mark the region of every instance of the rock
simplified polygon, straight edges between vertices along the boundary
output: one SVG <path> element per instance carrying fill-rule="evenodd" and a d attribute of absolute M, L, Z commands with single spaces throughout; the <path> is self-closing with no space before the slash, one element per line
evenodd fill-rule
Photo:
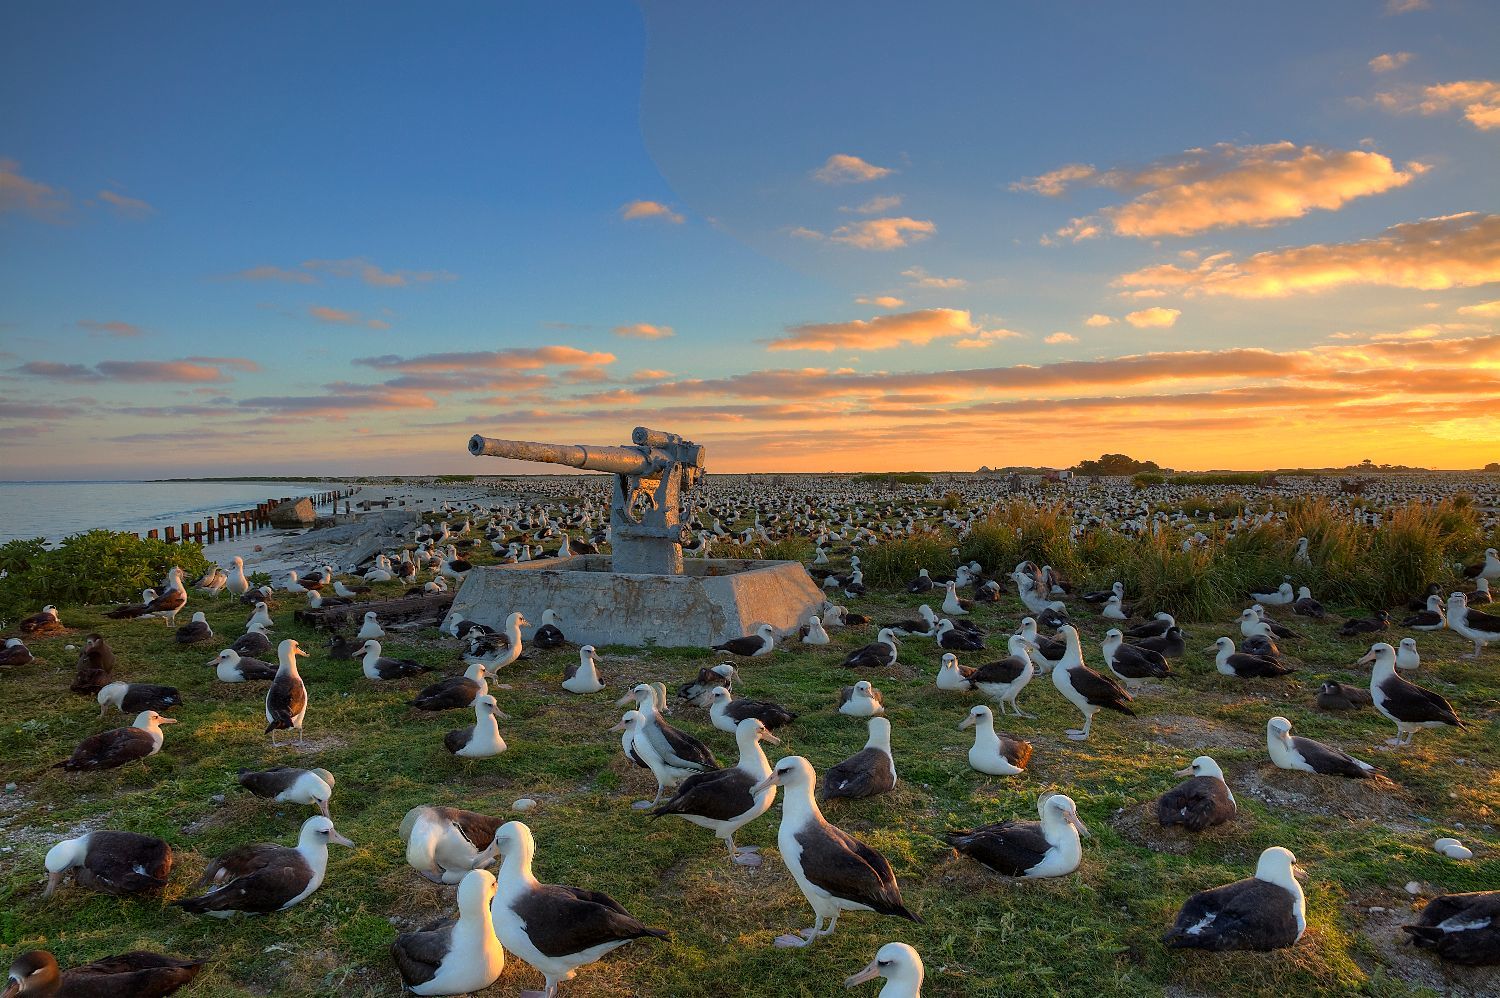
<path fill-rule="evenodd" d="M 512 809 L 518 811 L 528 811 L 535 807 L 537 803 L 534 799 L 528 798 L 521 798 L 512 803 Z"/>
<path fill-rule="evenodd" d="M 1450 858 L 1461 860 L 1467 860 L 1473 857 L 1473 852 L 1458 840 L 1450 837 L 1444 837 L 1435 841 L 1433 847 L 1435 851 Z"/>
<path fill-rule="evenodd" d="M 215 804 L 222 805 L 226 800 L 226 796 L 222 794 L 216 794 L 211 796 L 210 801 Z"/>
<path fill-rule="evenodd" d="M 14 782 L 11 782 L 6 785 L 5 789 L 9 792 L 13 792 L 18 789 L 18 785 Z"/>
<path fill-rule="evenodd" d="M 1420 884 L 1415 881 L 1410 881 L 1405 886 L 1405 890 L 1414 897 L 1420 893 Z"/>
<path fill-rule="evenodd" d="M 272 527 L 290 527 L 311 526 L 316 520 L 316 511 L 311 499 L 305 497 L 288 502 L 278 502 L 271 506 L 268 515 Z"/>

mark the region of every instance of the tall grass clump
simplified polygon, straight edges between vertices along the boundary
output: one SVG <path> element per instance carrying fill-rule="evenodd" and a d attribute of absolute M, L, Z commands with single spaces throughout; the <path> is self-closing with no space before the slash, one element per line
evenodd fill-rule
<path fill-rule="evenodd" d="M 1021 502 L 1011 502 L 975 525 L 959 547 L 962 561 L 976 561 L 990 574 L 1004 575 L 1021 561 L 1030 560 L 1040 565 L 1051 565 L 1066 576 L 1073 578 L 1085 575 L 1089 568 L 1080 558 L 1072 537 L 1072 518 L 1063 505 L 1037 507 Z"/>
<path fill-rule="evenodd" d="M 949 573 L 954 566 L 951 551 L 953 545 L 951 537 L 941 534 L 925 534 L 889 541 L 866 548 L 860 553 L 860 566 L 866 584 L 882 587 L 903 586 L 923 568 L 933 573 Z"/>
<path fill-rule="evenodd" d="M 1145 610 L 1166 610 L 1186 619 L 1204 619 L 1219 614 L 1236 599 L 1235 582 L 1238 573 L 1232 569 L 1229 558 L 1217 559 L 1214 551 L 1206 547 L 1196 547 L 1184 550 L 1178 540 L 1169 533 L 1143 535 L 1132 545 L 1130 560 L 1119 573 L 1133 599 Z"/>

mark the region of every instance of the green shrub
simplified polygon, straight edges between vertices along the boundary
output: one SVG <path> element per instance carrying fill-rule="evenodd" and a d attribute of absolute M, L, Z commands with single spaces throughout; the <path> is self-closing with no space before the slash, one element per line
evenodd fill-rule
<path fill-rule="evenodd" d="M 162 540 L 145 540 L 132 533 L 94 530 L 66 537 L 55 550 L 28 549 L 25 566 L 0 578 L 0 620 L 10 621 L 37 611 L 45 604 L 70 605 L 137 600 L 143 588 L 160 587 L 169 567 L 183 568 L 185 584 L 191 584 L 212 566 L 197 544 L 168 544 Z"/>
<path fill-rule="evenodd" d="M 1160 473 L 1155 473 L 1143 472 L 1132 476 L 1132 483 L 1139 488 L 1143 488 L 1154 485 L 1164 484 L 1167 480 L 1166 476 Z"/>
<path fill-rule="evenodd" d="M 870 586 L 885 588 L 903 586 L 923 568 L 938 574 L 949 573 L 953 567 L 952 538 L 943 534 L 926 534 L 884 542 L 867 548 L 860 553 L 860 565 L 865 583 Z"/>

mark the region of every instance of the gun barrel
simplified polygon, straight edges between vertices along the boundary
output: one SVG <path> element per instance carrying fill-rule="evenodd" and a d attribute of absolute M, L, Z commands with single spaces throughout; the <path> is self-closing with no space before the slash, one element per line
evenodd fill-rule
<path fill-rule="evenodd" d="M 476 434 L 469 439 L 468 449 L 473 456 L 485 456 L 562 465 L 581 469 L 622 474 L 650 474 L 654 465 L 641 451 L 633 447 L 601 447 L 559 444 L 491 438 Z"/>

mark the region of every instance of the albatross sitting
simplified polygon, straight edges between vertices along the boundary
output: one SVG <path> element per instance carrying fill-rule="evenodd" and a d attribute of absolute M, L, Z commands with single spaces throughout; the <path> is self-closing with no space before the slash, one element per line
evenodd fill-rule
<path fill-rule="evenodd" d="M 924 977 L 924 968 L 921 958 L 914 948 L 904 943 L 892 942 L 884 945 L 878 950 L 874 959 L 863 969 L 845 980 L 845 988 L 851 988 L 878 978 L 884 978 L 886 982 L 876 998 L 921 998 L 921 989 Z"/>
<path fill-rule="evenodd" d="M 390 953 L 408 989 L 418 995 L 459 995 L 486 989 L 504 970 L 504 950 L 496 934 L 490 912 L 490 905 L 497 892 L 497 881 L 489 870 L 469 870 L 459 882 L 457 897 L 458 917 L 435 920 L 417 931 L 401 933 L 391 945 Z"/>
<path fill-rule="evenodd" d="M 898 780 L 890 745 L 891 724 L 884 716 L 871 716 L 867 722 L 868 738 L 864 747 L 851 757 L 828 768 L 823 775 L 822 797 L 825 801 L 841 797 L 856 798 L 873 796 L 889 792 L 896 786 Z"/>
<path fill-rule="evenodd" d="M 74 771 L 111 769 L 156 754 L 165 742 L 160 725 L 176 723 L 175 719 L 162 716 L 152 709 L 141 712 L 130 727 L 114 729 L 90 736 L 79 743 L 70 757 L 54 767 Z"/>
<path fill-rule="evenodd" d="M 1270 847 L 1261 854 L 1254 877 L 1193 894 L 1184 904 L 1173 927 L 1162 938 L 1169 947 L 1200 948 L 1214 951 L 1233 950 L 1267 951 L 1290 946 L 1300 939 L 1306 928 L 1305 897 L 1295 875 L 1295 856 L 1283 847 Z"/>
<path fill-rule="evenodd" d="M 226 918 L 238 912 L 262 914 L 285 910 L 296 905 L 317 890 L 326 875 L 329 843 L 352 847 L 353 843 L 336 831 L 331 819 L 316 814 L 303 822 L 296 848 L 263 843 L 239 847 L 211 862 L 199 882 L 199 886 L 216 885 L 201 897 L 180 899 L 171 903 L 191 913 Z"/>
<path fill-rule="evenodd" d="M 578 970 L 631 941 L 643 938 L 668 938 L 667 932 L 645 926 L 607 895 L 591 890 L 537 882 L 531 869 L 536 846 L 529 826 L 515 820 L 502 826 L 495 837 L 501 859 L 497 891 L 491 907 L 492 924 L 503 947 L 544 975 L 546 983 L 544 991 L 521 991 L 523 998 L 555 998 L 559 983 L 572 979 Z"/>
<path fill-rule="evenodd" d="M 975 726 L 975 741 L 968 751 L 969 766 L 979 772 L 999 776 L 1013 776 L 1022 773 L 1032 754 L 1032 748 L 1029 743 L 995 732 L 993 711 L 987 705 L 975 705 L 959 726 L 960 730 Z"/>
<path fill-rule="evenodd" d="M 403 818 L 399 830 L 406 847 L 406 861 L 420 874 L 434 883 L 451 884 L 460 882 L 468 872 L 487 866 L 495 859 L 494 837 L 503 819 L 453 807 L 423 805 L 411 809 Z"/>
<path fill-rule="evenodd" d="M 1162 795 L 1157 802 L 1157 816 L 1162 827 L 1181 825 L 1191 831 L 1200 832 L 1233 819 L 1237 813 L 1237 805 L 1220 767 L 1210 756 L 1196 757 L 1188 768 L 1178 771 L 1175 775 L 1189 777 L 1185 781 Z"/>
<path fill-rule="evenodd" d="M 777 947 L 801 947 L 833 932 L 841 911 L 868 911 L 922 921 L 903 904 L 895 875 L 888 861 L 878 852 L 825 821 L 814 798 L 815 773 L 809 761 L 795 755 L 779 761 L 772 773 L 750 790 L 754 794 L 778 785 L 784 788 L 778 846 L 783 861 L 815 913 L 814 925 L 798 934 L 786 934 L 775 938 Z"/>
<path fill-rule="evenodd" d="M 968 832 L 949 832 L 945 838 L 954 848 L 996 872 L 1012 877 L 1039 878 L 1063 876 L 1076 870 L 1082 859 L 1081 837 L 1089 834 L 1078 815 L 1074 801 L 1064 794 L 1052 794 L 1041 799 L 1038 809 L 1041 821 L 1008 821 L 984 826 Z"/>
<path fill-rule="evenodd" d="M 1374 772 L 1373 766 L 1350 756 L 1338 749 L 1312 739 L 1291 735 L 1291 721 L 1278 715 L 1267 722 L 1267 741 L 1268 753 L 1274 765 L 1287 770 L 1362 779 L 1369 778 Z"/>

